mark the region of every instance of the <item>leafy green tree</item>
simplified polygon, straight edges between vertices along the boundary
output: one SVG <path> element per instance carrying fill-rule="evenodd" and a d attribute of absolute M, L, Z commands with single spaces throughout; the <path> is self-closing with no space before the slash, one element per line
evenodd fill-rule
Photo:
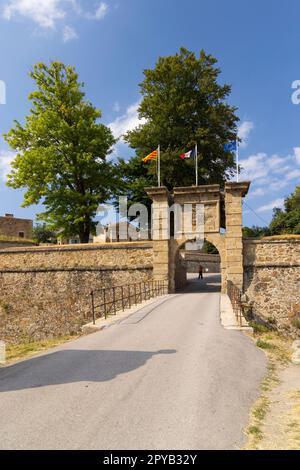
<path fill-rule="evenodd" d="M 273 218 L 270 225 L 270 235 L 285 234 L 300 234 L 300 184 L 290 196 L 286 198 L 284 205 L 284 209 L 280 209 L 278 208 L 274 209 Z"/>
<path fill-rule="evenodd" d="M 45 223 L 43 224 L 38 224 L 34 226 L 33 231 L 33 239 L 38 243 L 52 243 L 56 241 L 56 233 L 52 230 Z"/>
<path fill-rule="evenodd" d="M 82 89 L 84 84 L 80 82 L 74 68 L 55 61 L 49 64 L 38 63 L 29 74 L 36 84 L 36 90 L 29 95 L 32 106 L 23 126 L 17 120 L 14 127 L 4 136 L 11 147 L 17 151 L 17 155 L 12 164 L 12 170 L 8 178 L 8 185 L 14 188 L 26 188 L 23 204 L 24 207 L 42 202 L 46 209 L 44 213 L 38 215 L 38 219 L 46 221 L 52 230 L 60 230 L 63 236 L 79 235 L 81 243 L 88 243 L 90 232 L 94 233 L 96 224 L 93 220 L 100 204 L 107 200 L 116 184 L 114 167 L 105 160 L 115 140 L 109 128 L 98 122 L 102 113 L 85 99 L 85 94 Z"/>
<path fill-rule="evenodd" d="M 204 244 L 202 250 L 204 253 L 211 254 L 219 254 L 219 252 L 217 248 L 213 244 L 206 240 L 205 239 Z"/>
<path fill-rule="evenodd" d="M 233 155 L 224 151 L 224 143 L 236 139 L 238 119 L 235 108 L 226 103 L 231 90 L 229 85 L 221 85 L 217 82 L 221 70 L 216 67 L 217 60 L 202 50 L 198 59 L 194 53 L 182 48 L 177 55 L 159 58 L 155 67 L 144 71 L 144 81 L 139 85 L 143 98 L 139 107 L 139 115 L 145 122 L 125 135 L 125 140 L 137 153 L 127 164 L 123 159 L 119 162 L 131 201 L 140 201 L 144 186 L 157 185 L 155 161 L 144 165 L 142 159 L 161 144 L 161 168 L 162 184 L 171 189 L 175 186 L 195 185 L 195 163 L 191 160 L 183 160 L 179 158 L 180 154 L 190 149 L 197 143 L 199 155 L 199 184 L 224 183 L 226 176 L 234 174 L 234 164 Z"/>
<path fill-rule="evenodd" d="M 270 235 L 270 232 L 268 227 L 251 226 L 253 227 L 249 228 L 251 227 L 243 227 L 243 236 L 246 238 L 258 238 Z"/>

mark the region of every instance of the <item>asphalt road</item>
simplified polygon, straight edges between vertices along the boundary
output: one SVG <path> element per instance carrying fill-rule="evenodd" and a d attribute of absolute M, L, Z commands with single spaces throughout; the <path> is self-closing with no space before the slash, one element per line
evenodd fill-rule
<path fill-rule="evenodd" d="M 184 293 L 160 299 L 101 332 L 73 341 L 41 355 L 0 370 L 0 449 L 226 449 L 239 448 L 244 442 L 243 429 L 247 424 L 249 410 L 257 396 L 260 382 L 265 372 L 265 356 L 246 335 L 240 332 L 224 330 L 219 321 L 219 276 L 210 276 L 204 281 L 193 280 Z"/>

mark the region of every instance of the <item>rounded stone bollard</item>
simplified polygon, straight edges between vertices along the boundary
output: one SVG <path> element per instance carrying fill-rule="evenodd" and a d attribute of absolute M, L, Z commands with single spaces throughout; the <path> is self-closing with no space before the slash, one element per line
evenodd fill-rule
<path fill-rule="evenodd" d="M 297 340 L 293 342 L 292 346 L 293 352 L 292 357 L 291 359 L 293 364 L 298 365 L 300 365 L 300 340 Z"/>

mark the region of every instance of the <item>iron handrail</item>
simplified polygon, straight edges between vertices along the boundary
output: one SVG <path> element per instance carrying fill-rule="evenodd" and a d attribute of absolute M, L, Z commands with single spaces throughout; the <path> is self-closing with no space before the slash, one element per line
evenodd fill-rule
<path fill-rule="evenodd" d="M 243 312 L 242 297 L 242 293 L 241 291 L 232 281 L 228 280 L 227 283 L 227 293 L 230 299 L 232 305 L 233 311 L 236 317 L 237 322 L 239 326 L 242 326 L 243 322 Z"/>
<path fill-rule="evenodd" d="M 168 282 L 159 280 L 155 281 L 150 280 L 132 284 L 115 286 L 106 288 L 93 289 L 90 294 L 91 298 L 91 303 L 93 324 L 96 324 L 97 318 L 105 317 L 106 320 L 109 315 L 117 315 L 117 311 L 120 310 L 125 311 L 126 308 L 129 308 L 142 302 L 168 293 Z M 101 303 L 97 303 L 97 296 L 101 294 Z M 101 311 L 100 315 L 97 315 L 97 311 Z"/>

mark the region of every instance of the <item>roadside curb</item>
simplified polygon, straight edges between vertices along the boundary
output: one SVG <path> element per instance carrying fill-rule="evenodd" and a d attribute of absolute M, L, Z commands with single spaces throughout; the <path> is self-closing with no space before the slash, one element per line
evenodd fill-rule
<path fill-rule="evenodd" d="M 253 329 L 248 323 L 244 317 L 242 319 L 242 327 L 238 323 L 236 317 L 233 311 L 230 299 L 227 294 L 221 294 L 220 299 L 220 313 L 221 323 L 224 328 L 230 330 L 246 331 L 252 333 L 253 333 Z"/>
<path fill-rule="evenodd" d="M 124 311 L 121 310 L 117 311 L 116 315 L 110 316 L 106 319 L 102 317 L 96 320 L 96 324 L 94 326 L 93 322 L 88 323 L 82 326 L 82 333 L 85 335 L 93 334 L 113 325 L 118 323 L 123 320 L 135 313 L 155 303 L 159 300 L 162 300 L 171 297 L 167 294 L 159 297 L 153 298 L 142 303 L 134 306 Z"/>

